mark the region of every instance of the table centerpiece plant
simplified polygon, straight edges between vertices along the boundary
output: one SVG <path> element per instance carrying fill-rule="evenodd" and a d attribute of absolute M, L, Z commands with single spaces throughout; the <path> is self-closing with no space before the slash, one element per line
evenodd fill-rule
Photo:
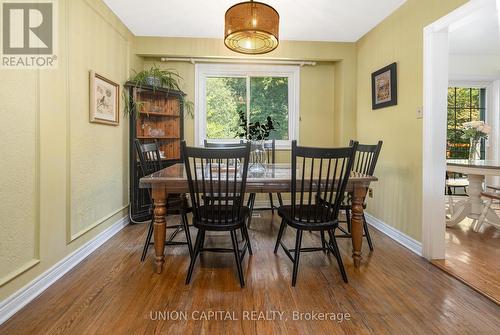
<path fill-rule="evenodd" d="M 468 159 L 472 161 L 480 159 L 480 144 L 482 139 L 487 139 L 491 131 L 491 127 L 483 121 L 473 121 L 469 122 L 462 123 L 463 129 L 462 139 L 469 140 L 470 143 Z"/>
<path fill-rule="evenodd" d="M 236 136 L 236 137 L 247 140 L 251 142 L 251 153 L 249 170 L 252 172 L 264 172 L 265 170 L 264 164 L 266 163 L 266 158 L 264 142 L 269 139 L 271 132 L 276 131 L 275 124 L 279 125 L 271 116 L 267 116 L 264 122 L 257 121 L 248 123 L 246 114 L 243 110 L 239 110 L 238 113 L 240 122 Z"/>

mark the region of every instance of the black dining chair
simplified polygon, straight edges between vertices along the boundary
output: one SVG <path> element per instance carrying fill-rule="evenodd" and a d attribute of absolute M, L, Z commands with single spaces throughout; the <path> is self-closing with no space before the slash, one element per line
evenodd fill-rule
<path fill-rule="evenodd" d="M 267 141 L 264 142 L 264 149 L 267 161 L 275 165 L 276 159 L 276 146 L 274 138 L 273 140 Z M 240 147 L 246 143 L 241 139 L 239 143 L 217 142 L 209 142 L 206 138 L 204 141 L 204 148 L 229 148 Z M 248 220 L 248 228 L 250 228 L 256 197 L 256 193 L 250 193 L 248 198 L 247 205 L 250 209 L 250 216 Z M 274 216 L 274 211 L 277 207 L 274 205 L 273 198 L 273 194 L 269 192 L 270 208 Z M 278 202 L 280 206 L 283 205 L 282 197 L 280 193 L 277 193 Z M 258 208 L 261 209 L 268 209 L 266 208 Z"/>
<path fill-rule="evenodd" d="M 276 254 L 280 245 L 293 263 L 292 286 L 296 285 L 300 256 L 301 252 L 322 251 L 329 250 L 336 258 L 344 282 L 348 281 L 335 236 L 335 231 L 338 227 L 338 216 L 344 197 L 357 146 L 357 142 L 352 143 L 351 147 L 339 148 L 324 148 L 298 147 L 296 141 L 292 141 L 291 192 L 291 205 L 280 206 L 278 212 L 282 220 L 274 250 Z M 322 246 L 302 248 L 302 235 L 304 231 L 320 231 L 322 238 Z M 296 229 L 295 249 L 288 249 L 282 241 L 283 235 L 288 225 Z M 328 243 L 324 243 L 324 235 L 326 231 L 330 238 Z M 297 169 L 300 169 L 299 176 L 297 176 Z"/>
<path fill-rule="evenodd" d="M 169 194 L 167 200 L 167 215 L 181 215 L 181 224 L 172 226 L 167 226 L 168 229 L 175 229 L 165 243 L 167 245 L 187 245 L 191 257 L 193 252 L 187 217 L 187 213 L 191 212 L 192 209 L 189 206 L 185 194 Z M 135 139 L 135 144 L 141 169 L 142 175 L 146 176 L 162 169 L 163 165 L 161 160 L 158 143 L 156 140 L 151 143 L 142 144 L 139 140 Z M 144 261 L 149 247 L 154 243 L 151 241 L 154 229 L 153 218 L 149 224 L 148 232 L 141 257 L 141 261 Z M 181 230 L 184 230 L 186 237 L 186 242 L 173 241 Z M 153 203 L 150 189 L 148 189 L 148 195 L 152 203 Z M 153 206 L 151 206 L 151 212 L 153 212 Z"/>
<path fill-rule="evenodd" d="M 238 274 L 241 288 L 245 285 L 243 276 L 242 263 L 247 250 L 251 256 L 252 252 L 249 236 L 246 225 L 246 221 L 250 214 L 250 209 L 243 205 L 248 169 L 250 150 L 250 144 L 232 148 L 201 148 L 187 147 L 184 140 L 181 145 L 183 159 L 185 166 L 193 209 L 193 224 L 198 230 L 193 252 L 186 279 L 186 284 L 190 283 L 196 260 L 199 254 L 204 251 L 215 252 L 234 252 Z M 226 231 L 230 233 L 233 248 L 204 248 L 204 241 L 206 231 Z M 244 243 L 242 249 L 239 248 L 236 234 L 237 230 L 241 231 Z"/>
<path fill-rule="evenodd" d="M 245 147 L 246 145 L 244 141 L 242 140 L 241 139 L 239 143 L 229 142 L 209 142 L 206 138 L 204 141 L 204 147 L 207 148 L 213 148 L 217 149 L 232 148 Z M 210 198 L 212 197 L 208 196 L 203 200 L 208 201 L 212 201 L 213 199 L 217 198 L 217 194 L 212 195 L 216 198 Z M 250 196 L 247 203 L 250 204 L 251 198 Z"/>
<path fill-rule="evenodd" d="M 351 170 L 366 175 L 373 176 L 382 146 L 383 142 L 379 141 L 376 145 L 358 144 L 355 159 Z M 345 211 L 347 230 L 340 226 L 339 229 L 342 233 L 336 236 L 342 238 L 351 238 L 351 226 L 352 222 L 351 220 L 352 216 L 351 214 L 352 210 L 351 195 L 348 195 L 340 208 Z M 370 250 L 374 251 L 373 244 L 366 219 L 363 213 L 363 223 L 364 237 L 366 237 Z M 366 209 L 366 203 L 364 203 L 362 208 Z M 352 139 L 350 145 L 355 142 Z"/>

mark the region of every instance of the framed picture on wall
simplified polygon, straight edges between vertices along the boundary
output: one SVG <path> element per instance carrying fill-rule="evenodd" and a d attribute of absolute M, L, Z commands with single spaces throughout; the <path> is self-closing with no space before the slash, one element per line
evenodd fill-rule
<path fill-rule="evenodd" d="M 116 126 L 119 125 L 119 96 L 120 85 L 100 75 L 93 71 L 90 71 L 90 122 Z"/>
<path fill-rule="evenodd" d="M 372 109 L 377 109 L 395 105 L 397 105 L 397 63 L 393 63 L 373 73 L 372 74 Z"/>

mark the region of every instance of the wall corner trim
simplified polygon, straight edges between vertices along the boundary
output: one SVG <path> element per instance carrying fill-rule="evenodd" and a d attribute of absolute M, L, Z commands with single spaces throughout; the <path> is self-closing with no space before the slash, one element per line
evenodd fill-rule
<path fill-rule="evenodd" d="M 367 223 L 392 239 L 416 254 L 419 256 L 422 256 L 422 244 L 418 241 L 405 234 L 391 226 L 379 219 L 367 213 L 365 213 Z"/>
<path fill-rule="evenodd" d="M 120 231 L 129 223 L 128 216 L 120 219 L 108 228 L 67 256 L 19 290 L 4 300 L 0 302 L 0 326 L 26 305 L 37 297 L 64 275 L 72 269 L 103 244 Z"/>

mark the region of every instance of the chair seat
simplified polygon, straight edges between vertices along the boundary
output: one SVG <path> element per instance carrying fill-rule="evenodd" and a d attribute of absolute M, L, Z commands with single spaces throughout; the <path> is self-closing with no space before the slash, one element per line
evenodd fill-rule
<path fill-rule="evenodd" d="M 465 187 L 469 186 L 469 182 L 468 179 L 447 179 L 446 182 L 446 186 L 449 187 Z"/>
<path fill-rule="evenodd" d="M 495 200 L 500 200 L 500 194 L 498 193 L 489 192 L 485 191 L 486 192 L 481 192 L 481 196 Z"/>
<path fill-rule="evenodd" d="M 333 229 L 338 226 L 338 220 L 328 221 L 320 221 L 322 217 L 324 218 L 331 215 L 331 209 L 325 206 L 317 205 L 295 205 L 295 217 L 292 217 L 292 206 L 290 205 L 279 206 L 278 214 L 287 221 L 289 225 L 297 229 L 316 230 L 320 231 Z M 301 220 L 299 220 L 299 214 L 302 214 Z"/>
<path fill-rule="evenodd" d="M 244 225 L 246 220 L 249 216 L 250 210 L 247 206 L 241 206 L 240 219 L 238 220 L 231 220 L 229 219 L 232 215 L 232 207 L 226 209 L 224 205 L 214 204 L 216 205 L 208 205 L 200 206 L 198 210 L 200 218 L 193 218 L 193 224 L 195 227 L 210 231 L 227 231 L 240 228 Z M 226 216 L 229 220 L 226 221 Z"/>
<path fill-rule="evenodd" d="M 487 185 L 486 187 L 495 191 L 500 191 L 500 186 L 496 185 Z"/>

